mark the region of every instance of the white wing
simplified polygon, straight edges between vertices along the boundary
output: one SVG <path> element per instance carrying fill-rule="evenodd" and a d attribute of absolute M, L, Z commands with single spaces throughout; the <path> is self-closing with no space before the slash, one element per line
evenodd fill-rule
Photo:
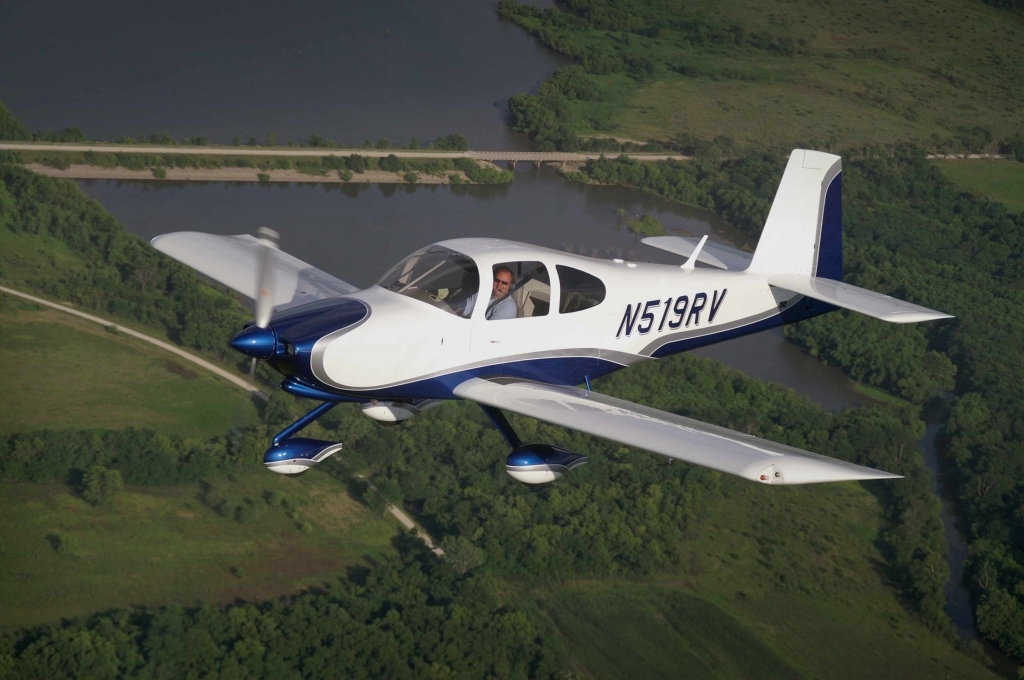
<path fill-rule="evenodd" d="M 263 252 L 255 237 L 248 235 L 224 236 L 195 232 L 178 232 L 155 237 L 151 242 L 154 248 L 222 284 L 252 299 L 257 297 L 257 278 Z M 285 309 L 318 300 L 356 292 L 357 288 L 282 251 L 274 251 L 274 295 L 273 306 L 278 309 Z"/>
<path fill-rule="evenodd" d="M 518 380 L 492 381 L 474 378 L 456 386 L 454 393 L 461 398 L 535 418 L 755 481 L 771 484 L 799 484 L 837 481 L 900 478 L 896 475 L 860 466 L 736 432 L 731 430 L 580 389 Z"/>
<path fill-rule="evenodd" d="M 779 275 L 773 274 L 768 276 L 768 282 L 773 286 L 797 293 L 847 309 L 893 323 L 910 323 L 954 317 L 947 314 L 893 298 L 889 296 L 841 282 L 829 279 L 796 275 Z"/>

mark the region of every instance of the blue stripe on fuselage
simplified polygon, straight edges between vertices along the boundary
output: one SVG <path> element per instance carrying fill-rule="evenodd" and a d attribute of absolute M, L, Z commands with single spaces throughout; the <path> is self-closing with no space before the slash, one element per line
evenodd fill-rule
<path fill-rule="evenodd" d="M 805 297 L 796 304 L 775 315 L 751 324 L 719 332 L 701 336 L 683 339 L 663 345 L 653 352 L 651 357 L 660 358 L 710 345 L 818 316 L 839 309 L 833 305 Z"/>
<path fill-rule="evenodd" d="M 595 357 L 549 357 L 506 362 L 467 369 L 391 387 L 364 391 L 340 390 L 323 385 L 316 380 L 317 386 L 338 394 L 361 399 L 454 399 L 453 389 L 470 378 L 519 378 L 557 385 L 578 385 L 584 383 L 587 377 L 594 379 L 624 368 L 623 364 Z M 808 298 L 803 298 L 796 304 L 773 316 L 751 324 L 715 333 L 680 340 L 661 346 L 651 355 L 655 358 L 660 358 L 810 318 L 836 310 L 835 306 Z M 311 376 L 302 376 L 305 382 L 310 382 Z"/>

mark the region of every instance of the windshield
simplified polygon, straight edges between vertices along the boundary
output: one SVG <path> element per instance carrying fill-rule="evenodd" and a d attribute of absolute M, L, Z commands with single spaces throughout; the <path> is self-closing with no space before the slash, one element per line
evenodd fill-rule
<path fill-rule="evenodd" d="M 468 318 L 472 311 L 472 304 L 466 304 L 470 297 L 475 301 L 480 285 L 479 273 L 473 260 L 465 255 L 440 246 L 430 246 L 414 253 L 387 272 L 377 285 L 395 292 L 416 299 L 463 318 Z"/>

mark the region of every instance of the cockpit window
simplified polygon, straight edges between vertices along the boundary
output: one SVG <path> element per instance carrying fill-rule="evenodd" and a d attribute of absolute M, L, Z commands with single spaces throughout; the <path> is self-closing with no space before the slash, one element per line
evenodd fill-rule
<path fill-rule="evenodd" d="M 561 265 L 555 265 L 561 286 L 559 305 L 559 311 L 563 314 L 581 311 L 591 308 L 599 304 L 604 300 L 606 293 L 605 286 L 599 279 L 592 275 L 576 269 Z"/>
<path fill-rule="evenodd" d="M 392 291 L 424 302 L 462 318 L 468 318 L 473 309 L 467 309 L 466 300 L 479 291 L 480 279 L 477 267 L 473 260 L 465 255 L 443 247 L 434 245 L 421 249 L 393 267 L 377 284 L 382 287 Z"/>

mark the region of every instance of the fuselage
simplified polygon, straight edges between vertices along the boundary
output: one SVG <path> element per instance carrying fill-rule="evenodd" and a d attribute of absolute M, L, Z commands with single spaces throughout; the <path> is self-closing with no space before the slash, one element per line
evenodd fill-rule
<path fill-rule="evenodd" d="M 526 378 L 552 384 L 577 385 L 636 363 L 681 352 L 833 311 L 833 306 L 769 286 L 765 279 L 753 273 L 596 259 L 510 241 L 489 239 L 456 239 L 435 244 L 432 256 L 450 251 L 460 268 L 461 283 L 428 282 L 444 269 L 414 255 L 398 265 L 378 284 L 343 297 L 288 310 L 271 321 L 278 346 L 270 363 L 293 383 L 345 399 L 451 399 L 454 387 L 470 378 Z M 518 317 L 502 319 L 487 318 L 493 271 L 503 265 L 523 273 L 515 289 Z M 467 289 L 475 267 L 478 289 Z"/>

